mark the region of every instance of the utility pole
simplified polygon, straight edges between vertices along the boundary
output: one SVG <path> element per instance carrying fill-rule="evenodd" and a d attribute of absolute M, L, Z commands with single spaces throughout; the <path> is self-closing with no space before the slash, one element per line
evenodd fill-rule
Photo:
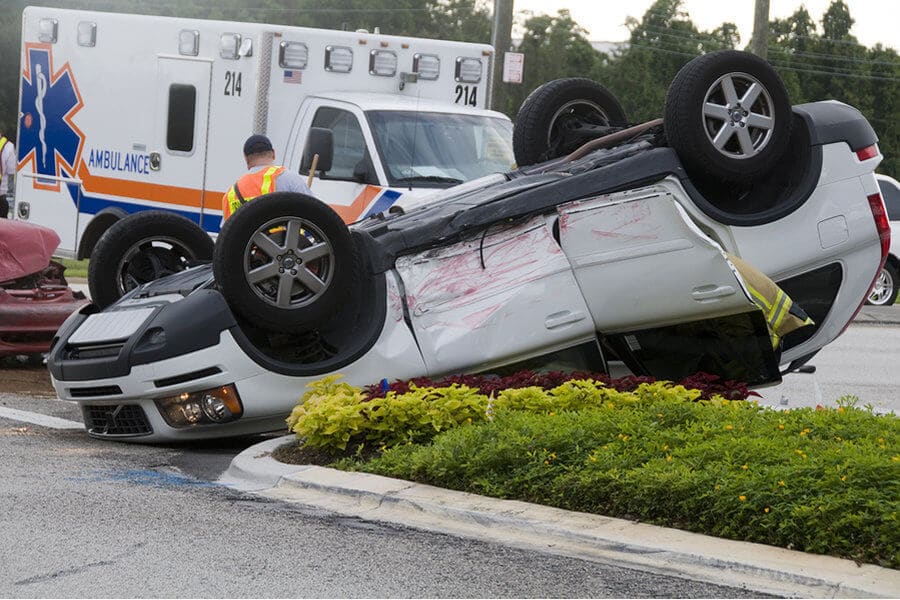
<path fill-rule="evenodd" d="M 755 0 L 755 5 L 754 24 L 752 37 L 750 45 L 750 51 L 763 59 L 767 59 L 767 51 L 769 27 L 769 0 Z"/>
<path fill-rule="evenodd" d="M 494 0 L 494 13 L 492 37 L 492 44 L 494 51 L 493 69 L 491 83 L 492 92 L 491 107 L 496 110 L 503 110 L 508 96 L 508 84 L 503 83 L 502 78 L 505 53 L 511 49 L 511 34 L 513 18 L 513 0 Z"/>

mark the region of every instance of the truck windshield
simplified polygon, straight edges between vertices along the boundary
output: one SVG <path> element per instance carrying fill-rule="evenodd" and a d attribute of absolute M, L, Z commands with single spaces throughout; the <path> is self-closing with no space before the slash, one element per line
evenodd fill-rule
<path fill-rule="evenodd" d="M 478 115 L 405 111 L 367 111 L 367 116 L 390 186 L 447 187 L 495 173 L 510 171 L 514 162 L 512 147 L 512 125 L 508 120 Z"/>

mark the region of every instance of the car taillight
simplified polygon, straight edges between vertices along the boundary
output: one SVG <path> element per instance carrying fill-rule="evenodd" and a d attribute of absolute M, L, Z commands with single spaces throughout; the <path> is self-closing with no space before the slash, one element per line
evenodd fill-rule
<path fill-rule="evenodd" d="M 891 239 L 891 233 L 890 224 L 880 192 L 866 196 L 868 201 L 875 223 L 881 246 L 881 256 L 879 264 L 872 282 L 862 300 L 850 319 L 841 330 L 841 335 L 846 330 L 862 308 L 870 294 L 885 264 L 889 251 Z"/>
<path fill-rule="evenodd" d="M 877 144 L 874 144 L 857 151 L 856 153 L 858 160 L 863 161 L 873 158 L 877 157 L 879 154 L 879 150 Z"/>

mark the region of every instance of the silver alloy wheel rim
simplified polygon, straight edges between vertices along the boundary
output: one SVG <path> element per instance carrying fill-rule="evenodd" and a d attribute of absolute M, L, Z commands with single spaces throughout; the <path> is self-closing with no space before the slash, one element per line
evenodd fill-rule
<path fill-rule="evenodd" d="M 281 309 L 297 309 L 308 305 L 325 292 L 333 279 L 335 262 L 333 249 L 331 243 L 321 230 L 307 220 L 297 217 L 278 217 L 256 229 L 245 247 L 243 268 L 247 282 L 258 297 L 271 306 Z"/>
<path fill-rule="evenodd" d="M 877 305 L 882 305 L 888 302 L 893 292 L 894 281 L 891 275 L 886 268 L 883 267 L 876 280 L 868 299 L 870 304 Z"/>
<path fill-rule="evenodd" d="M 585 100 L 573 100 L 565 104 L 555 112 L 550 121 L 550 126 L 548 130 L 547 141 L 548 146 L 553 146 L 553 140 L 558 134 L 558 123 L 561 117 L 566 116 L 573 116 L 588 115 L 592 113 L 597 113 L 604 125 L 609 125 L 609 118 L 606 112 L 597 104 L 593 102 Z"/>
<path fill-rule="evenodd" d="M 181 269 L 187 268 L 187 259 L 196 259 L 195 254 L 176 238 L 164 236 L 152 236 L 141 240 L 130 246 L 118 263 L 116 272 L 117 276 L 116 285 L 120 296 L 148 281 L 139 281 L 130 269 L 133 265 L 134 260 L 139 256 L 143 255 L 155 268 L 155 279 L 176 272 L 166 268 L 162 274 L 158 256 L 152 252 L 147 251 L 151 249 L 159 249 L 173 252 L 178 256 Z M 169 247 L 162 247 L 157 244 L 164 244 Z"/>
<path fill-rule="evenodd" d="M 719 153 L 733 159 L 745 159 L 757 157 L 770 142 L 776 125 L 772 98 L 761 82 L 751 75 L 740 72 L 732 72 L 718 78 L 708 89 L 704 97 L 702 112 L 702 125 L 709 141 Z"/>

